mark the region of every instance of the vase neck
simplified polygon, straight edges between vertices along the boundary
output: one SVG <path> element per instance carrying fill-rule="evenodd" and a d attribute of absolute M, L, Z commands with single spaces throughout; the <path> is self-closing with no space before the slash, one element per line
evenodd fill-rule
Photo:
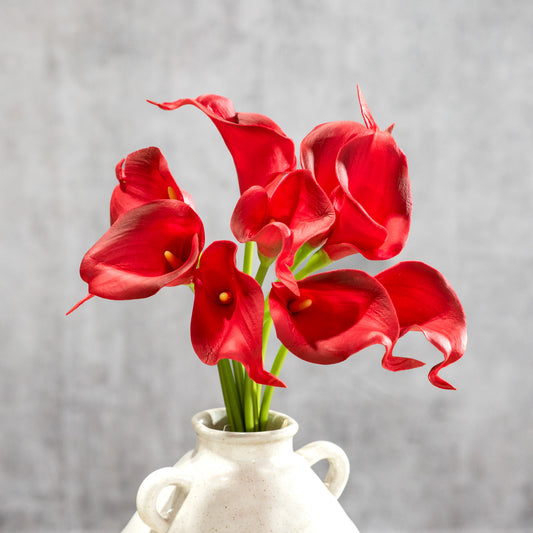
<path fill-rule="evenodd" d="M 289 455 L 293 453 L 293 441 L 292 437 L 276 441 L 246 438 L 246 436 L 242 439 L 229 438 L 225 439 L 214 439 L 203 436 L 197 436 L 197 442 L 196 449 L 197 453 L 205 451 L 209 451 L 227 459 L 237 459 L 242 462 L 251 461 L 255 461 L 259 459 L 267 459 L 270 457 L 278 457 L 282 455 Z"/>
<path fill-rule="evenodd" d="M 224 409 L 212 409 L 196 414 L 191 423 L 197 435 L 197 452 L 207 450 L 227 458 L 237 458 L 242 461 L 293 453 L 293 438 L 298 429 L 298 424 L 291 418 L 283 414 L 274 412 L 270 413 L 266 431 L 244 433 L 224 431 L 227 421 Z"/>

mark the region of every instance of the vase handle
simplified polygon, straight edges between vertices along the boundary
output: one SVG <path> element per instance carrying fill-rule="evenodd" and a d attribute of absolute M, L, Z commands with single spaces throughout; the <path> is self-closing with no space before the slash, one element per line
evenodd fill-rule
<path fill-rule="evenodd" d="M 141 484 L 138 490 L 136 502 L 138 514 L 142 521 L 156 533 L 166 533 L 169 529 L 176 514 L 190 491 L 192 484 L 192 478 L 180 474 L 179 470 L 174 467 L 166 467 L 157 470 L 148 475 Z M 158 508 L 157 502 L 161 495 L 163 490 L 172 486 L 176 486 L 176 493 L 167 502 L 164 506 L 163 514 Z"/>
<path fill-rule="evenodd" d="M 326 459 L 329 464 L 329 468 L 324 480 L 326 486 L 336 499 L 340 497 L 347 483 L 350 469 L 348 457 L 344 451 L 337 445 L 328 441 L 315 441 L 304 446 L 295 452 L 306 459 L 311 466 L 321 460 Z"/>

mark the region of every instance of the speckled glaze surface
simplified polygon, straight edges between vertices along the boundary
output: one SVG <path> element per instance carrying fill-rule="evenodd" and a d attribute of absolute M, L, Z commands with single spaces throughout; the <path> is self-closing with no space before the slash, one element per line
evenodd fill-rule
<path fill-rule="evenodd" d="M 250 533 L 358 533 L 358 530 L 337 501 L 345 486 L 349 475 L 349 464 L 345 453 L 335 444 L 325 441 L 313 442 L 296 451 L 293 450 L 293 437 L 298 429 L 297 422 L 285 415 L 271 411 L 267 432 L 239 433 L 224 431 L 226 421 L 224 409 L 211 409 L 193 416 L 192 424 L 197 436 L 196 448 L 189 452 L 174 466 L 156 470 L 142 482 L 137 495 L 137 512 L 121 533 L 200 533 L 215 532 Z M 310 466 L 323 459 L 329 461 L 329 468 L 324 481 L 316 475 Z"/>

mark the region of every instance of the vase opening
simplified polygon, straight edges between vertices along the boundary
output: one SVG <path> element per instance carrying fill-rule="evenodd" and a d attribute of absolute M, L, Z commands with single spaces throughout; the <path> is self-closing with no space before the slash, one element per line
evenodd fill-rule
<path fill-rule="evenodd" d="M 217 434 L 224 437 L 232 435 L 240 437 L 247 436 L 253 438 L 254 435 L 264 437 L 268 434 L 274 434 L 286 437 L 293 436 L 298 430 L 298 425 L 296 421 L 287 415 L 274 411 L 270 411 L 266 428 L 265 430 L 257 432 L 242 433 L 229 431 L 228 426 L 228 421 L 225 408 L 217 408 L 201 412 L 195 415 L 192 420 L 192 425 L 195 431 L 199 435 L 209 435 L 216 438 Z"/>

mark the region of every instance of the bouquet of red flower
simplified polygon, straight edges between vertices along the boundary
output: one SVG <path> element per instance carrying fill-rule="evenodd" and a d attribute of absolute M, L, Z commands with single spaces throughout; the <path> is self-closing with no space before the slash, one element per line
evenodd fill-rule
<path fill-rule="evenodd" d="M 236 243 L 217 240 L 204 249 L 204 228 L 189 194 L 177 185 L 159 148 L 152 147 L 133 152 L 116 165 L 118 183 L 111 197 L 111 227 L 85 255 L 80 266 L 81 278 L 89 284 L 89 294 L 72 309 L 94 296 L 116 300 L 146 298 L 166 286 L 188 285 L 194 292 L 191 326 L 192 345 L 199 358 L 208 365 L 217 364 L 230 428 L 234 431 L 259 431 L 266 425 L 274 386 L 285 386 L 278 376 L 288 352 L 312 363 L 329 364 L 340 362 L 372 344 L 384 345 L 383 368 L 395 371 L 423 366 L 421 361 L 393 354 L 397 339 L 415 328 L 443 353 L 443 361 L 431 368 L 428 379 L 436 387 L 454 389 L 438 375 L 441 369 L 462 357 L 466 347 L 466 325 L 463 309 L 452 287 L 438 271 L 422 262 L 401 262 L 375 276 L 353 268 L 313 273 L 348 255 L 360 253 L 369 260 L 391 259 L 403 249 L 409 230 L 412 205 L 406 158 L 391 135 L 393 125 L 382 132 L 377 126 L 359 89 L 357 93 L 365 125 L 347 120 L 318 125 L 303 140 L 300 147 L 301 168 L 297 168 L 294 143 L 271 119 L 259 114 L 236 112 L 231 101 L 215 94 L 154 105 L 169 111 L 192 103 L 213 121 L 233 157 L 241 193 L 231 219 L 231 229 L 237 241 L 245 244 L 243 269 L 236 267 Z M 272 326 L 281 345 L 269 373 L 265 368 L 265 353 Z M 272 264 L 277 278 L 265 299 L 263 283 Z M 254 279 L 251 274 L 255 242 L 260 263 Z"/>

